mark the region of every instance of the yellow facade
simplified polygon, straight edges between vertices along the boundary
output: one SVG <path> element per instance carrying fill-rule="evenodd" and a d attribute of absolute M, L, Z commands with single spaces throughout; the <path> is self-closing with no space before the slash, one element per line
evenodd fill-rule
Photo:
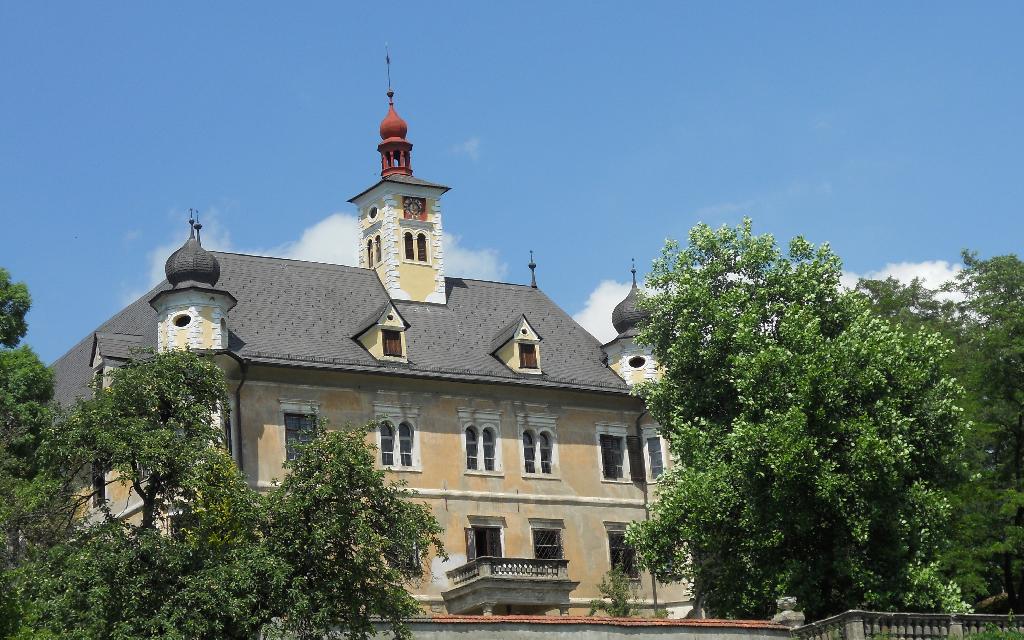
<path fill-rule="evenodd" d="M 421 582 L 408 586 L 427 611 L 443 611 L 442 593 L 450 587 L 445 572 L 466 563 L 467 557 L 465 530 L 475 518 L 502 519 L 502 553 L 507 557 L 532 558 L 531 520 L 562 524 L 564 557 L 569 560 L 569 577 L 581 583 L 572 594 L 572 613 L 585 614 L 590 599 L 598 597 L 597 584 L 610 567 L 608 531 L 645 518 L 645 490 L 628 479 L 608 480 L 602 477 L 597 438 L 601 426 L 632 434 L 651 424 L 638 400 L 622 396 L 399 378 L 386 376 L 254 367 L 249 371 L 241 392 L 242 414 L 238 459 L 254 486 L 265 490 L 284 475 L 285 443 L 284 413 L 311 406 L 334 427 L 365 424 L 395 412 L 416 417 L 405 420 L 414 427 L 415 464 L 410 468 L 389 467 L 389 476 L 407 483 L 431 509 L 443 527 L 448 563 L 433 556 Z M 464 431 L 477 413 L 496 418 L 498 466 L 495 472 L 466 469 Z M 522 431 L 534 420 L 544 420 L 554 437 L 554 463 L 550 474 L 528 473 L 523 469 Z M 658 603 L 679 616 L 689 609 L 689 595 L 684 585 L 658 585 Z M 643 600 L 650 605 L 654 597 L 650 576 L 643 573 L 638 585 Z M 377 432 L 370 432 L 367 441 L 378 446 Z"/>

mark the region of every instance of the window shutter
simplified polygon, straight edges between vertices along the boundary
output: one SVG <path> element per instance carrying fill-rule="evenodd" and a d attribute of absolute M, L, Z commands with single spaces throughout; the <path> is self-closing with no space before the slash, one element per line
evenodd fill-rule
<path fill-rule="evenodd" d="M 645 467 L 643 457 L 643 450 L 642 439 L 637 436 L 627 436 L 626 441 L 629 459 L 631 480 L 635 483 L 645 483 L 646 479 Z"/>
<path fill-rule="evenodd" d="M 399 331 L 388 330 L 382 330 L 384 345 L 384 355 L 401 357 L 402 355 L 401 335 Z"/>

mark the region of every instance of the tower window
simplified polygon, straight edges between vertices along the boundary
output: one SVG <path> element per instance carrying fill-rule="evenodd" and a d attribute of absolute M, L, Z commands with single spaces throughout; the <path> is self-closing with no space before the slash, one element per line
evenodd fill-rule
<path fill-rule="evenodd" d="M 536 369 L 538 368 L 536 344 L 519 344 L 520 368 L 525 369 Z"/>
<path fill-rule="evenodd" d="M 381 240 L 379 234 L 374 238 L 375 256 L 377 265 L 382 261 L 381 245 Z"/>
<path fill-rule="evenodd" d="M 465 430 L 466 446 L 466 467 L 470 470 L 476 470 L 478 463 L 478 444 L 477 433 L 474 427 L 470 426 Z"/>
<path fill-rule="evenodd" d="M 414 242 L 412 233 L 406 232 L 404 235 L 404 240 L 405 260 L 414 260 Z"/>
<path fill-rule="evenodd" d="M 385 356 L 402 357 L 402 351 L 401 332 L 392 330 L 382 329 L 383 347 L 383 352 Z"/>
<path fill-rule="evenodd" d="M 636 369 L 642 368 L 646 363 L 646 359 L 641 356 L 635 356 L 629 359 L 628 364 L 631 368 Z"/>
<path fill-rule="evenodd" d="M 377 207 L 371 207 L 368 214 L 370 219 L 375 219 L 377 215 L 378 212 Z"/>
<path fill-rule="evenodd" d="M 427 262 L 427 240 L 425 234 L 420 233 L 417 237 L 417 260 L 421 262 Z"/>
<path fill-rule="evenodd" d="M 374 267 L 373 254 L 373 244 L 372 239 L 367 239 L 367 267 Z"/>
<path fill-rule="evenodd" d="M 173 324 L 177 327 L 182 328 L 186 327 L 191 323 L 192 319 L 189 314 L 183 313 L 173 318 Z"/>

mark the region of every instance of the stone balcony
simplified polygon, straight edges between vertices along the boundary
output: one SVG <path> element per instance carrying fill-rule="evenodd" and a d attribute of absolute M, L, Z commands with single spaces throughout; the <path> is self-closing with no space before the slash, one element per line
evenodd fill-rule
<path fill-rule="evenodd" d="M 568 613 L 571 593 L 580 582 L 570 580 L 568 574 L 568 560 L 490 557 L 485 556 L 474 559 L 446 573 L 452 588 L 442 594 L 448 613 L 455 614 L 476 614 L 491 615 L 495 613 L 536 614 L 556 609 L 564 616 Z"/>

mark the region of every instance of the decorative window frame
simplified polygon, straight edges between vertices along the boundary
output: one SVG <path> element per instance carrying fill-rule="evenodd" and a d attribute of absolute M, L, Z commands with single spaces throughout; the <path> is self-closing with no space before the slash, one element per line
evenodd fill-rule
<path fill-rule="evenodd" d="M 504 471 L 502 451 L 501 422 L 501 411 L 495 411 L 461 407 L 457 409 L 458 419 L 460 427 L 460 439 L 462 454 L 463 475 L 498 477 L 504 477 Z M 468 454 L 465 433 L 469 426 L 476 428 L 478 441 L 478 469 L 465 469 L 465 461 Z M 491 428 L 495 438 L 495 468 L 491 471 L 484 469 L 483 440 L 483 432 L 484 428 Z"/>
<path fill-rule="evenodd" d="M 632 484 L 632 480 L 627 439 L 629 432 L 629 426 L 623 423 L 598 422 L 595 426 L 595 441 L 597 457 L 597 463 L 596 468 L 599 480 L 603 483 L 618 484 Z M 622 452 L 623 456 L 622 477 L 618 479 L 605 478 L 603 472 L 603 463 L 600 438 L 601 435 L 610 435 L 622 438 Z"/>
<path fill-rule="evenodd" d="M 642 435 L 642 452 L 644 457 L 646 473 L 646 479 L 648 484 L 657 484 L 660 480 L 652 475 L 652 471 L 650 455 L 648 447 L 648 439 L 657 437 L 661 445 L 662 467 L 662 476 L 669 470 L 669 458 L 666 446 L 666 442 L 660 432 L 660 428 L 656 425 L 648 425 L 642 427 L 641 431 Z"/>
<path fill-rule="evenodd" d="M 557 415 L 526 411 L 516 414 L 517 430 L 517 447 L 519 454 L 519 467 L 521 471 L 521 476 L 525 479 L 560 480 L 559 452 L 557 426 Z M 551 473 L 544 473 L 540 471 L 541 467 L 539 436 L 543 431 L 549 435 L 551 442 Z M 525 464 L 526 460 L 523 442 L 523 435 L 529 429 L 534 435 L 535 457 L 535 468 L 539 470 L 532 473 L 526 472 Z"/>
<path fill-rule="evenodd" d="M 287 460 L 287 430 L 285 418 L 285 414 L 300 414 L 313 416 L 317 421 L 320 416 L 320 402 L 315 400 L 279 398 L 279 409 L 278 414 L 279 418 L 280 432 L 279 441 L 281 445 L 282 459 L 282 466 Z"/>
<path fill-rule="evenodd" d="M 404 404 L 399 405 L 380 402 L 374 402 L 374 422 L 387 421 L 394 427 L 394 464 L 386 466 L 380 463 L 380 455 L 376 455 L 376 465 L 380 468 L 399 473 L 422 473 L 421 453 L 422 445 L 422 432 L 419 426 L 420 407 Z M 401 463 L 399 428 L 403 422 L 407 423 L 412 430 L 413 439 L 412 456 L 412 466 L 402 466 Z M 381 437 L 379 428 L 375 430 L 376 445 L 379 453 L 381 446 Z"/>

